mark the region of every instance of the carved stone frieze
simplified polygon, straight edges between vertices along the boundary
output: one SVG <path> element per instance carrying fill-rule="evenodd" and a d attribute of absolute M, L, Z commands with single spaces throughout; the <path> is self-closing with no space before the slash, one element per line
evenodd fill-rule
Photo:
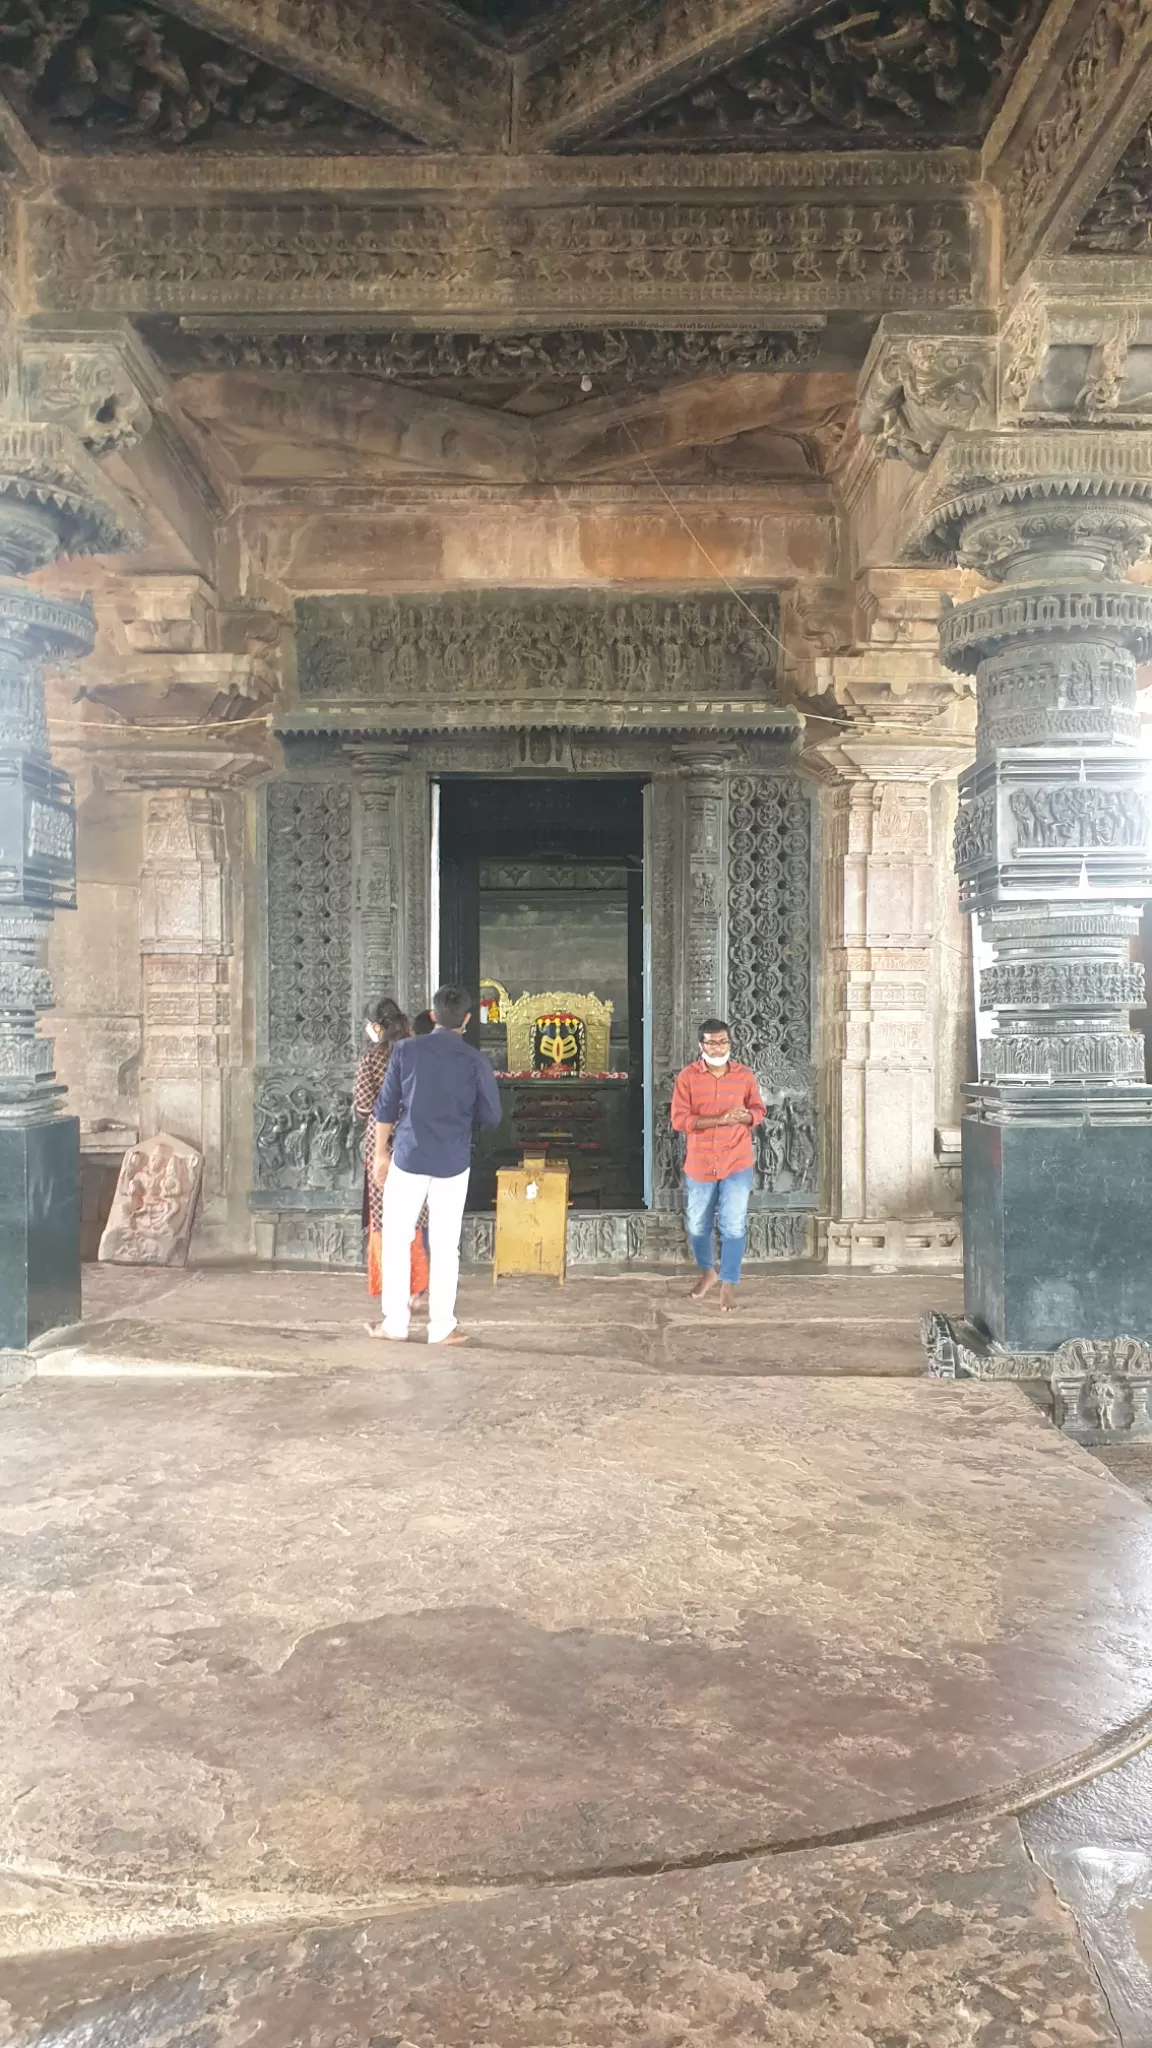
<path fill-rule="evenodd" d="M 267 141 L 271 138 L 327 144 L 329 148 L 413 146 L 412 139 L 361 110 L 141 0 L 12 0 L 0 20 L 0 81 L 39 141 L 72 148 L 90 141 L 144 147 Z"/>
<path fill-rule="evenodd" d="M 382 720 L 394 729 L 458 723 L 493 704 L 505 725 L 519 703 L 534 703 L 542 726 L 553 716 L 567 723 L 574 707 L 595 705 L 657 709 L 747 702 L 750 708 L 776 701 L 778 601 L 769 593 L 751 592 L 743 603 L 725 594 L 676 599 L 559 592 L 544 598 L 530 592 L 458 593 L 440 598 L 306 599 L 296 605 L 299 687 L 303 699 L 318 706 L 376 702 Z"/>
<path fill-rule="evenodd" d="M 1003 188 L 1007 274 L 1016 278 L 1062 221 L 1087 178 L 1091 193 L 1094 162 L 1107 147 L 1113 116 L 1122 115 L 1139 67 L 1147 58 L 1152 37 L 1152 5 L 1149 0 L 1095 0 L 1078 39 L 1070 47 L 1054 89 L 1045 86 L 1035 91 L 1018 141 L 1013 141 L 997 174 Z M 1073 209 L 1069 229 L 1076 222 L 1078 212 Z"/>
<path fill-rule="evenodd" d="M 821 326 L 739 330 L 635 328 L 481 332 L 403 330 L 266 335 L 252 330 L 174 330 L 159 343 L 164 360 L 176 371 L 241 369 L 370 376 L 418 385 L 428 382 L 514 386 L 545 379 L 566 383 L 590 377 L 598 396 L 608 389 L 664 384 L 674 380 L 790 368 L 812 357 L 820 344 Z"/>
<path fill-rule="evenodd" d="M 737 314 L 746 322 L 776 302 L 793 311 L 964 305 L 970 298 L 969 226 L 963 204 L 917 200 L 766 204 L 722 199 L 692 204 L 625 201 L 488 207 L 309 201 L 253 204 L 92 205 L 83 212 L 55 202 L 38 209 L 33 220 L 33 259 L 45 307 L 135 312 L 317 309 L 331 317 L 334 307 L 512 311 L 577 306 L 594 322 L 621 309 Z M 950 252 L 945 274 L 933 241 L 938 230 Z"/>
<path fill-rule="evenodd" d="M 255 1111 L 256 1186 L 263 1191 L 297 1193 L 308 1190 L 331 1192 L 357 1186 L 363 1171 L 359 1123 L 352 1108 L 352 1093 L 345 1070 L 325 1075 L 263 1074 L 258 1081 Z"/>
<path fill-rule="evenodd" d="M 941 5 L 939 0 L 905 0 L 898 10 L 877 13 L 850 6 L 820 11 L 815 20 L 774 36 L 723 69 L 705 76 L 646 114 L 610 132 L 609 146 L 636 148 L 756 149 L 892 146 L 936 136 L 949 143 L 980 141 L 1040 11 L 1035 0 L 1011 0 L 994 8 Z"/>
<path fill-rule="evenodd" d="M 1152 249 L 1152 121 L 1145 121 L 1080 222 L 1071 244 L 1077 250 L 1106 253 L 1148 254 Z"/>
<path fill-rule="evenodd" d="M 1057 962 L 1015 961 L 982 970 L 980 978 L 981 1007 L 1063 1009 L 1139 1007 L 1144 1001 L 1144 970 L 1141 965 L 1113 960 L 1095 961 L 1069 960 Z"/>

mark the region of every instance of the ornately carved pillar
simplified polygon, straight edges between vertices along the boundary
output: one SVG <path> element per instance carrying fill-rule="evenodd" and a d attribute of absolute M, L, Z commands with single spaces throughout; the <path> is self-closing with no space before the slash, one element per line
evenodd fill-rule
<path fill-rule="evenodd" d="M 1129 1011 L 1142 1001 L 1142 971 L 1129 960 L 1142 902 L 1151 895 L 1149 766 L 1138 750 L 1135 665 L 1152 649 L 1152 593 L 1122 580 L 1152 536 L 1152 437 L 1138 432 L 1071 429 L 952 436 L 942 446 L 926 479 L 911 545 L 914 556 L 968 562 L 1001 587 L 955 607 L 942 623 L 942 659 L 978 676 L 977 763 L 963 776 L 955 845 L 963 904 L 978 916 L 993 957 L 982 983 L 983 1005 L 996 1013 L 963 1134 L 966 1328 L 930 1317 L 927 1334 L 936 1371 L 1048 1379 L 1057 1413 L 1075 1434 L 1113 1428 L 1152 1432 L 1152 1263 L 1148 1249 L 1148 1191 L 1152 1184 L 1152 1088 L 1145 1086 L 1143 1040 L 1130 1029 Z"/>
<path fill-rule="evenodd" d="M 75 903 L 75 824 L 71 781 L 49 762 L 42 669 L 87 654 L 95 633 L 90 608 L 43 595 L 21 580 L 62 553 L 104 552 L 129 543 L 132 514 L 75 437 L 61 426 L 0 421 L 0 1348 L 24 1348 L 38 1333 L 79 1316 L 79 1150 L 77 1121 L 62 1112 L 63 1089 L 54 1080 L 52 1041 L 37 1034 L 37 1014 L 51 1005 L 53 991 L 37 956 L 55 909 Z"/>

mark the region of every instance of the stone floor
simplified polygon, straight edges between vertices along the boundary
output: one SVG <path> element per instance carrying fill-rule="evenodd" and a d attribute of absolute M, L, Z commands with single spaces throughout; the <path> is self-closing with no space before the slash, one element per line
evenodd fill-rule
<path fill-rule="evenodd" d="M 4 1741 L 0 1762 L 0 2041 L 29 2048 L 744 2048 L 1152 2048 L 1152 1517 L 1140 1492 L 1053 1432 L 1015 1389 L 937 1386 L 923 1378 L 915 1328 L 922 1307 L 959 1305 L 952 1275 L 850 1275 L 785 1268 L 748 1280 L 738 1318 L 687 1304 L 683 1275 L 579 1275 L 562 1291 L 547 1283 L 464 1281 L 468 1352 L 373 1344 L 355 1277 L 212 1269 L 169 1276 L 94 1268 L 87 1277 L 84 1327 L 39 1352 L 37 1376 L 3 1395 L 0 1455 Z"/>

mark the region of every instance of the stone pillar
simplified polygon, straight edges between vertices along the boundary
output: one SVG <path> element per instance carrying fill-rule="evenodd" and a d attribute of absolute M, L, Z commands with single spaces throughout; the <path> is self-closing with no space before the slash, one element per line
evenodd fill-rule
<path fill-rule="evenodd" d="M 353 958 L 353 1006 L 358 1016 L 365 1005 L 392 994 L 405 1006 L 422 1009 L 429 998 L 409 976 L 408 950 L 404 942 L 405 908 L 403 777 L 408 765 L 408 747 L 364 743 L 345 746 L 353 765 L 354 785 L 353 842 L 355 931 Z"/>
<path fill-rule="evenodd" d="M 220 796 L 208 789 L 177 787 L 151 791 L 146 799 L 140 905 L 142 988 L 142 1034 L 139 1094 L 141 1131 L 150 1136 L 164 1131 L 195 1146 L 205 1158 L 201 1197 L 206 1204 L 224 1191 L 228 1150 L 226 1079 L 230 1045 L 230 912 L 223 812 Z"/>
<path fill-rule="evenodd" d="M 935 1370 L 1044 1378 L 1052 1385 L 1055 1410 L 1077 1434 L 1107 1411 L 1128 1429 L 1152 1432 L 1152 1261 L 1148 1257 L 1147 1191 L 1152 1182 L 1152 1090 L 1144 1084 L 1143 1040 L 1130 1029 L 1129 1011 L 1142 1001 L 1142 971 L 1129 961 L 1141 903 L 1152 894 L 1148 764 L 1138 751 L 1135 664 L 1152 650 L 1152 594 L 1122 580 L 1152 536 L 1152 438 L 1142 433 L 1070 429 L 951 437 L 943 444 L 925 481 L 908 547 L 913 558 L 967 562 L 1001 587 L 955 607 L 943 620 L 940 651 L 948 666 L 977 674 L 977 759 L 962 779 L 955 852 L 963 905 L 978 917 L 994 961 L 983 977 L 982 999 L 996 1013 L 963 1129 L 966 1327 L 933 1317 L 926 1332 Z"/>
<path fill-rule="evenodd" d="M 953 1263 L 959 1253 L 960 1228 L 956 1217 L 936 1215 L 939 1175 L 935 1154 L 936 1103 L 933 950 L 935 938 L 935 853 L 932 825 L 933 782 L 954 769 L 955 750 L 854 736 L 814 749 L 838 781 L 826 792 L 823 858 L 823 954 L 830 1000 L 825 1019 L 825 1113 L 829 1264 Z"/>
<path fill-rule="evenodd" d="M 683 908 L 686 969 L 682 981 L 685 1008 L 682 1023 L 686 1059 L 695 1052 L 699 1025 L 709 1015 L 724 1016 L 726 997 L 726 821 L 728 782 L 733 756 L 714 747 L 677 748 L 676 759 L 683 773 L 684 832 L 683 845 Z"/>
<path fill-rule="evenodd" d="M 22 1349 L 39 1333 L 79 1317 L 79 1137 L 77 1121 L 62 1112 L 63 1089 L 55 1082 L 52 1043 L 36 1031 L 37 1014 L 51 1005 L 51 985 L 37 958 L 54 911 L 75 903 L 75 823 L 71 781 L 49 761 L 43 690 L 43 665 L 72 661 L 90 650 L 95 630 L 90 608 L 43 595 L 21 580 L 63 552 L 78 553 L 117 548 L 133 535 L 130 511 L 73 435 L 60 426 L 0 421 L 0 1348 Z"/>

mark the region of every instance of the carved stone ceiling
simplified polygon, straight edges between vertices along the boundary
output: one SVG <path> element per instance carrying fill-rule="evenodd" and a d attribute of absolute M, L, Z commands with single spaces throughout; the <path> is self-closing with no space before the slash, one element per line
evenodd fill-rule
<path fill-rule="evenodd" d="M 5 0 L 0 6 L 0 85 L 35 140 L 47 147 L 138 149 L 196 143 L 252 146 L 276 141 L 325 149 L 407 149 L 416 146 L 415 137 L 243 49 L 137 0 Z"/>
<path fill-rule="evenodd" d="M 1044 0 L 902 0 L 873 7 L 846 2 L 819 7 L 803 24 L 757 45 L 736 62 L 706 76 L 599 140 L 620 148 L 790 149 L 980 143 L 1043 9 Z"/>
<path fill-rule="evenodd" d="M 979 142 L 1001 101 L 1045 0 L 896 0 L 878 7 L 851 0 L 437 0 L 262 0 L 64 0 L 0 0 L 0 85 L 35 140 L 47 148 L 132 150 L 204 146 L 237 150 L 280 146 L 334 153 L 412 149 L 632 151 L 841 149 Z"/>
<path fill-rule="evenodd" d="M 828 474 L 848 449 L 855 380 L 848 371 L 711 367 L 658 385 L 637 381 L 610 390 L 586 376 L 592 391 L 567 393 L 564 380 L 414 376 L 409 380 L 343 365 L 362 361 L 364 350 L 334 350 L 331 367 L 319 367 L 312 349 L 282 351 L 279 341 L 258 350 L 236 351 L 234 367 L 184 371 L 173 380 L 173 400 L 214 474 L 226 483 L 264 487 L 309 482 L 349 488 L 402 481 L 424 484 L 490 483 L 514 486 L 583 481 L 810 479 Z"/>

